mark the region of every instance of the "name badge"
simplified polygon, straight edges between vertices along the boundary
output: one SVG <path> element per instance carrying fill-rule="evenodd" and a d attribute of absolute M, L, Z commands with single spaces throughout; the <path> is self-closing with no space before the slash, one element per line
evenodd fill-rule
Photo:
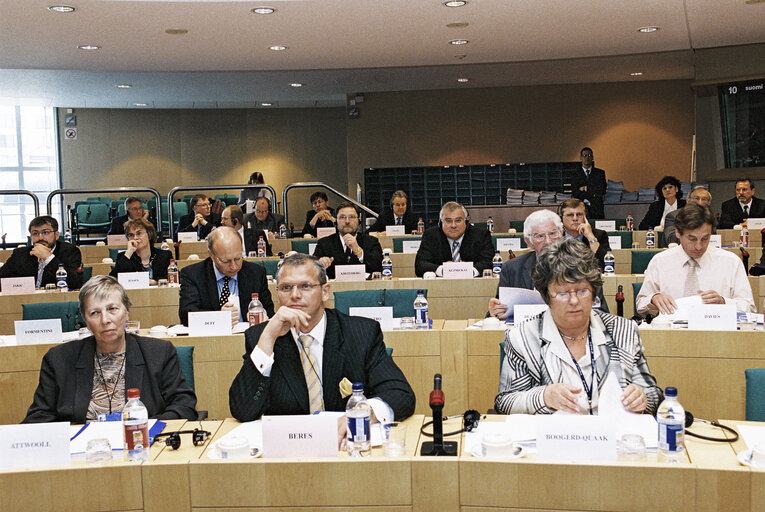
<path fill-rule="evenodd" d="M 231 335 L 232 331 L 232 315 L 230 311 L 199 311 L 195 312 L 189 312 L 188 319 L 190 335 L 194 336 L 205 335 Z"/>
<path fill-rule="evenodd" d="M 605 231 L 616 231 L 616 220 L 595 220 L 595 228 Z"/>
<path fill-rule="evenodd" d="M 61 318 L 55 318 L 53 319 L 31 320 L 25 320 L 14 321 L 14 325 L 17 345 L 26 345 L 56 343 L 60 343 L 63 341 L 62 330 L 62 323 Z"/>
<path fill-rule="evenodd" d="M 24 277 L 4 278 L 0 279 L 0 287 L 2 290 L 2 294 L 7 295 L 35 293 L 35 277 L 28 276 Z"/>
<path fill-rule="evenodd" d="M 513 314 L 513 325 L 518 324 L 535 315 L 548 309 L 547 304 L 515 304 Z"/>
<path fill-rule="evenodd" d="M 473 262 L 445 262 L 443 265 L 443 277 L 446 279 L 471 279 L 474 277 L 473 268 Z"/>
<path fill-rule="evenodd" d="M 398 236 L 405 235 L 405 226 L 403 225 L 388 225 L 390 226 L 386 226 L 386 235 L 389 236 Z"/>
<path fill-rule="evenodd" d="M 611 248 L 611 250 L 622 249 L 622 237 L 617 235 L 618 236 L 608 236 L 609 245 Z"/>
<path fill-rule="evenodd" d="M 339 452 L 339 444 L 341 440 L 340 432 L 344 432 L 345 413 L 324 412 L 313 415 L 262 416 L 263 455 L 265 458 L 306 457 L 337 457 Z"/>
<path fill-rule="evenodd" d="M 309 243 L 308 246 L 308 251 L 310 255 L 313 255 L 316 247 L 317 245 L 317 243 Z"/>
<path fill-rule="evenodd" d="M 349 315 L 362 317 L 375 320 L 381 325 L 381 330 L 386 331 L 393 330 L 393 308 L 385 306 L 383 307 L 349 307 Z"/>
<path fill-rule="evenodd" d="M 735 304 L 702 304 L 689 309 L 688 316 L 688 329 L 699 330 L 734 331 L 737 329 L 737 316 Z"/>
<path fill-rule="evenodd" d="M 711 236 L 710 234 L 710 239 L 709 244 L 714 247 L 721 248 L 722 246 L 722 242 L 721 238 L 722 238 L 720 234 L 712 234 Z"/>
<path fill-rule="evenodd" d="M 403 240 L 402 243 L 402 252 L 408 254 L 416 254 L 418 251 L 422 240 Z"/>
<path fill-rule="evenodd" d="M 29 424 L 17 425 L 0 425 L 0 469 L 13 469 L 35 467 L 54 467 L 69 466 L 70 462 L 69 445 L 70 424 L 66 422 Z"/>
<path fill-rule="evenodd" d="M 178 241 L 181 242 L 196 242 L 198 241 L 197 232 L 179 232 L 177 236 L 178 236 Z"/>
<path fill-rule="evenodd" d="M 497 238 L 496 240 L 497 248 L 500 252 L 505 251 L 513 250 L 513 251 L 521 249 L 521 238 L 515 237 L 517 238 Z"/>
<path fill-rule="evenodd" d="M 333 227 L 320 227 L 316 229 L 317 233 L 317 239 L 320 239 L 324 237 L 333 235 L 336 231 L 337 230 Z"/>
<path fill-rule="evenodd" d="M 562 460 L 616 460 L 616 426 L 612 419 L 599 416 L 564 414 L 555 414 L 538 418 L 537 429 L 537 459 Z"/>
<path fill-rule="evenodd" d="M 354 264 L 352 265 L 335 265 L 335 281 L 364 281 L 366 278 L 365 264 Z"/>
<path fill-rule="evenodd" d="M 126 289 L 130 289 L 149 288 L 149 274 L 146 270 L 141 272 L 120 272 L 118 275 L 118 282 Z"/>
<path fill-rule="evenodd" d="M 128 241 L 124 234 L 118 234 L 116 235 L 107 235 L 107 246 L 126 246 Z"/>
<path fill-rule="evenodd" d="M 765 228 L 765 218 L 747 218 L 747 226 L 749 230 L 760 230 Z"/>

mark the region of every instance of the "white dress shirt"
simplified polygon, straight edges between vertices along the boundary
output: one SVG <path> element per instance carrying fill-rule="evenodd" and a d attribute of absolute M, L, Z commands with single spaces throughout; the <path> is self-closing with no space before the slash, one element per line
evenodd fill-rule
<path fill-rule="evenodd" d="M 673 204 L 670 205 L 665 199 L 663 214 L 660 223 L 661 226 L 664 226 L 667 214 L 678 209 L 678 203 L 677 199 Z"/>

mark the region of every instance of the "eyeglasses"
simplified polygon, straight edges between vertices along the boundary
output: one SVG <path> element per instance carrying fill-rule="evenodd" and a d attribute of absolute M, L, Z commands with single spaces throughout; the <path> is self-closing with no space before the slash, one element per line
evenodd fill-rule
<path fill-rule="evenodd" d="M 206 208 L 210 208 L 210 206 L 211 206 L 209 202 L 199 202 L 195 204 L 195 207 Z"/>
<path fill-rule="evenodd" d="M 454 219 L 448 218 L 443 219 L 443 223 L 445 224 L 452 225 L 460 225 L 464 223 L 465 219 L 461 217 L 459 217 Z"/>
<path fill-rule="evenodd" d="M 37 237 L 41 236 L 46 237 L 56 232 L 52 230 L 44 230 L 42 231 L 31 231 L 30 234 L 33 237 Z"/>
<path fill-rule="evenodd" d="M 140 230 L 130 233 L 126 234 L 126 238 L 129 240 L 143 236 L 147 232 Z"/>
<path fill-rule="evenodd" d="M 137 207 L 133 207 L 126 209 L 129 211 L 142 211 L 143 209 L 142 205 Z"/>
<path fill-rule="evenodd" d="M 546 238 L 552 241 L 556 240 L 560 238 L 561 234 L 559 230 L 554 230 L 556 231 L 551 231 L 547 233 L 534 233 L 530 236 L 534 242 L 543 242 Z"/>
<path fill-rule="evenodd" d="M 350 221 L 357 220 L 358 218 L 358 216 L 352 215 L 348 216 L 343 215 L 339 216 L 337 218 L 338 221 Z"/>
<path fill-rule="evenodd" d="M 302 293 L 307 293 L 311 291 L 315 288 L 322 285 L 318 283 L 304 283 L 300 284 L 281 284 L 277 286 L 278 293 L 290 293 L 296 288 Z"/>
<path fill-rule="evenodd" d="M 550 294 L 550 297 L 555 299 L 561 302 L 568 302 L 572 295 L 576 295 L 578 300 L 582 300 L 588 298 L 592 296 L 592 290 L 588 288 L 583 289 L 567 292 L 561 292 L 557 294 Z"/>
<path fill-rule="evenodd" d="M 255 212 L 261 214 L 266 214 L 270 211 L 266 209 L 266 210 L 255 209 Z"/>
<path fill-rule="evenodd" d="M 228 265 L 232 263 L 239 264 L 242 262 L 243 258 L 241 257 L 236 257 L 232 259 L 223 259 L 216 256 L 214 256 L 215 258 L 220 264 L 224 265 Z"/>

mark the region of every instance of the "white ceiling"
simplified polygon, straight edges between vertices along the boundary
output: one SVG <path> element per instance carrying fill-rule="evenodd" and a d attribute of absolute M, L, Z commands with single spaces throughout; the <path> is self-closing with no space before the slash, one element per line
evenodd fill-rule
<path fill-rule="evenodd" d="M 266 100 L 284 106 L 345 104 L 346 93 L 531 84 L 694 78 L 693 49 L 765 42 L 765 3 L 747 4 L 745 0 L 469 0 L 465 7 L 449 8 L 440 0 L 280 0 L 212 2 L 204 0 L 175 1 L 131 0 L 0 0 L 0 102 L 75 107 L 131 107 L 139 101 L 155 108 L 206 108 L 253 107 Z M 77 10 L 66 15 L 47 10 L 55 3 L 71 5 Z M 274 14 L 263 16 L 249 11 L 260 4 L 277 8 Z M 650 24 L 661 27 L 657 32 L 642 35 L 637 29 Z M 102 46 L 97 52 L 77 49 L 84 43 Z M 167 35 L 166 29 L 188 29 L 185 35 Z M 455 47 L 447 42 L 461 37 L 470 43 Z M 267 47 L 278 44 L 289 47 L 286 51 L 274 52 Z M 467 85 L 455 82 L 460 75 L 471 78 Z M 132 89 L 116 89 L 117 83 L 130 83 Z M 294 81 L 306 84 L 300 89 L 288 87 Z M 449 23 L 468 23 L 464 27 L 448 28 Z M 636 70 L 644 74 L 638 78 L 628 75 Z"/>

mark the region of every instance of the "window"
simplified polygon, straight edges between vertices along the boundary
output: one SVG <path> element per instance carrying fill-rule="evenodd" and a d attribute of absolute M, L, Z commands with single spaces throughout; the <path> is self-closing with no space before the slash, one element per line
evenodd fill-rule
<path fill-rule="evenodd" d="M 765 165 L 765 98 L 765 84 L 763 80 L 746 82 L 732 83 L 718 88 L 720 105 L 724 154 L 726 168 L 758 167 Z"/>

